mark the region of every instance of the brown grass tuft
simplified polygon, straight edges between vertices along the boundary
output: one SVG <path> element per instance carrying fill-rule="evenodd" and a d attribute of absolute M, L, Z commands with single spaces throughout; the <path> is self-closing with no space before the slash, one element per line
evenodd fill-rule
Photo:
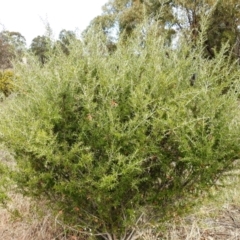
<path fill-rule="evenodd" d="M 10 196 L 12 200 L 7 206 L 7 208 L 0 208 L 0 239 L 9 240 L 51 240 L 55 239 L 57 240 L 70 239 L 70 233 L 67 237 L 66 229 L 61 226 L 56 224 L 53 213 L 49 210 L 45 209 L 44 202 L 41 207 L 38 202 L 38 206 L 28 198 L 24 197 L 19 194 L 11 194 Z M 41 209 L 41 213 L 40 211 L 36 209 Z"/>

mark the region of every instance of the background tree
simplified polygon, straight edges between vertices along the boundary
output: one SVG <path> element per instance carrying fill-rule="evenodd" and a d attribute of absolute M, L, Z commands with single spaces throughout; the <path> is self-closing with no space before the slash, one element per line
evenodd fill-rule
<path fill-rule="evenodd" d="M 60 44 L 61 48 L 64 53 L 68 55 L 69 53 L 69 48 L 68 48 L 71 42 L 71 41 L 76 40 L 76 34 L 72 31 L 63 29 L 59 34 L 59 41 L 58 39 L 57 44 Z"/>
<path fill-rule="evenodd" d="M 21 56 L 23 52 L 26 47 L 26 41 L 24 37 L 18 32 L 17 32 L 4 31 L 0 32 L 0 68 L 3 69 L 11 68 L 12 66 L 11 61 L 13 58 Z"/>
<path fill-rule="evenodd" d="M 239 10 L 239 1 L 237 0 L 226 1 L 220 0 L 188 1 L 190 0 L 175 0 L 177 1 L 172 1 L 172 5 L 175 9 L 176 12 L 175 17 L 175 24 L 183 35 L 191 44 L 195 45 L 200 33 L 204 29 L 201 29 L 201 21 L 206 17 L 210 20 L 206 31 L 206 39 L 205 43 L 206 53 L 205 51 L 206 56 L 211 58 L 215 56 L 215 51 L 219 51 L 223 43 L 228 43 L 230 47 L 227 54 L 234 53 L 235 57 L 239 57 L 237 53 L 239 50 L 238 42 L 239 40 L 239 29 L 238 29 L 240 13 Z"/>
<path fill-rule="evenodd" d="M 230 46 L 229 53 L 234 53 L 235 57 L 239 57 L 239 31 L 238 27 L 240 14 L 238 0 L 225 1 L 221 0 L 204 0 L 200 1 L 184 0 L 111 0 L 103 8 L 103 14 L 95 18 L 91 23 L 89 28 L 94 27 L 100 28 L 109 38 L 111 43 L 112 32 L 118 38 L 119 35 L 131 36 L 134 29 L 142 22 L 148 20 L 149 23 L 158 23 L 159 29 L 159 35 L 168 33 L 168 41 L 171 42 L 175 33 L 189 41 L 189 44 L 195 45 L 201 31 L 202 33 L 201 24 L 203 18 L 208 18 L 210 22 L 206 30 L 205 28 L 206 36 L 205 46 L 206 50 L 206 57 L 214 58 L 214 51 L 218 51 L 224 43 L 228 42 Z"/>
<path fill-rule="evenodd" d="M 117 38 L 121 35 L 125 38 L 130 37 L 136 27 L 143 22 L 148 19 L 152 23 L 158 23 L 159 27 L 159 32 L 164 33 L 168 32 L 170 37 L 176 32 L 171 27 L 171 25 L 174 21 L 172 10 L 169 4 L 172 1 L 168 1 L 147 0 L 115 0 L 113 1 L 109 1 L 103 8 L 103 14 L 95 18 L 90 24 L 89 28 L 94 27 L 102 30 L 109 38 L 109 42 L 111 43 L 111 37 L 114 36 Z"/>
<path fill-rule="evenodd" d="M 206 48 L 211 56 L 215 55 L 211 52 L 215 51 L 219 51 L 221 49 L 221 45 L 227 43 L 229 44 L 232 55 L 235 59 L 240 57 L 239 53 L 239 42 L 240 32 L 238 27 L 240 22 L 239 20 L 240 14 L 240 8 L 239 1 L 218 1 L 215 7 L 211 17 L 209 26 L 207 31 L 207 35 Z"/>
<path fill-rule="evenodd" d="M 1 32 L 0 35 L 0 68 L 3 69 L 10 68 L 11 66 L 11 59 L 13 56 L 12 50 L 10 45 L 7 39 L 7 38 L 3 32 Z"/>
<path fill-rule="evenodd" d="M 39 59 L 40 63 L 43 64 L 47 61 L 47 57 L 50 49 L 51 47 L 51 41 L 49 37 L 45 36 L 38 36 L 33 39 L 31 44 L 30 49 Z"/>

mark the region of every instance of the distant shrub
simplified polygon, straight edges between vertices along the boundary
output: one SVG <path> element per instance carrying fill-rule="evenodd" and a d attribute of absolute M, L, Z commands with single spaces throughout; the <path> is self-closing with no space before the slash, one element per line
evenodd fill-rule
<path fill-rule="evenodd" d="M 13 81 L 15 77 L 13 71 L 11 70 L 3 70 L 5 71 L 0 71 L 0 91 L 4 93 L 3 94 L 7 97 L 13 92 L 14 88 L 14 86 Z"/>
<path fill-rule="evenodd" d="M 223 173 L 231 168 L 233 161 L 240 156 L 238 89 L 239 89 L 239 71 L 234 64 L 229 62 L 224 55 L 224 48 L 212 61 L 202 57 L 203 50 L 200 45 L 193 49 L 184 43 L 176 49 L 166 47 L 164 39 L 147 36 L 143 48 L 142 40 L 136 37 L 124 45 L 119 44 L 111 55 L 105 54 L 104 43 L 99 35 L 89 37 L 87 44 L 77 42 L 69 46 L 69 56 L 55 52 L 43 68 L 30 59 L 28 67 L 20 65 L 15 69 L 24 81 L 22 87 L 27 94 L 19 94 L 15 99 L 7 101 L 0 114 L 0 138 L 14 153 L 19 169 L 11 174 L 22 192 L 34 197 L 46 196 L 55 208 L 61 211 L 66 221 L 78 226 L 79 230 L 89 234 L 99 235 L 107 239 L 130 239 L 131 234 L 136 237 L 134 226 L 157 221 L 163 221 L 167 216 L 179 213 L 189 197 L 194 197 L 201 191 L 209 189 Z M 194 73 L 194 83 L 190 82 Z"/>

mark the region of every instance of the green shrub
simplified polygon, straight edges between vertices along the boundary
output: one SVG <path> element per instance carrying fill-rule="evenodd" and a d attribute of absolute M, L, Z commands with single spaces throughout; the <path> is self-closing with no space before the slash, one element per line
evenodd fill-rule
<path fill-rule="evenodd" d="M 14 78 L 15 78 L 14 74 L 12 70 L 6 70 L 4 71 L 0 71 L 0 91 L 7 97 L 13 92 L 14 88 Z"/>
<path fill-rule="evenodd" d="M 200 45 L 194 49 L 184 43 L 176 49 L 166 46 L 163 39 L 156 40 L 151 34 L 146 39 L 144 47 L 137 36 L 124 45 L 119 44 L 116 51 L 110 55 L 105 52 L 104 43 L 100 35 L 89 37 L 87 44 L 77 42 L 69 46 L 70 54 L 55 53 L 43 67 L 39 66 L 33 58 L 27 67 L 22 65 L 16 66 L 16 71 L 24 81 L 21 86 L 25 92 L 6 102 L 0 113 L 0 126 L 1 140 L 15 152 L 18 170 L 11 173 L 22 192 L 34 197 L 45 196 L 57 210 L 61 211 L 65 220 L 88 233 L 100 235 L 106 239 L 125 238 L 134 233 L 134 224 L 144 224 L 151 216 L 153 221 L 162 221 L 168 216 L 180 212 L 189 197 L 194 197 L 201 191 L 209 189 L 223 173 L 232 167 L 233 161 L 239 157 L 239 114 L 238 93 L 239 71 L 235 65 L 229 62 L 224 55 L 224 49 L 218 53 L 215 59 L 209 60 L 202 57 L 203 50 Z M 189 84 L 194 73 L 196 75 L 194 84 Z"/>

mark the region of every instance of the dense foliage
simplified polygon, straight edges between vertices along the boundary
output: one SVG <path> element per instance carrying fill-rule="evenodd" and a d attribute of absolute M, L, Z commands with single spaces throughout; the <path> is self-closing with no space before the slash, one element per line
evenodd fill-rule
<path fill-rule="evenodd" d="M 123 46 L 120 41 L 115 52 L 109 55 L 105 43 L 104 37 L 100 34 L 88 35 L 84 42 L 77 41 L 68 45 L 69 55 L 55 49 L 44 66 L 40 66 L 34 58 L 30 59 L 28 65 L 19 64 L 14 67 L 22 80 L 19 84 L 18 95 L 6 101 L 0 111 L 0 139 L 14 152 L 18 168 L 10 174 L 22 192 L 33 197 L 45 196 L 55 208 L 59 210 L 67 221 L 77 226 L 86 233 L 99 235 L 107 239 L 128 239 L 138 237 L 134 229 L 135 224 L 144 227 L 151 217 L 151 223 L 162 221 L 166 217 L 180 212 L 189 197 L 193 197 L 212 186 L 240 155 L 239 146 L 239 69 L 224 55 L 227 50 L 224 46 L 216 55 L 214 59 L 208 60 L 203 57 L 204 51 L 201 40 L 193 50 L 185 41 L 176 49 L 166 46 L 166 37 L 155 37 L 153 27 L 145 37 L 144 44 L 137 30 Z"/>
<path fill-rule="evenodd" d="M 6 98 L 7 97 L 14 91 L 14 82 L 15 78 L 14 74 L 12 70 L 7 70 L 3 71 L 0 71 L 0 92 L 2 92 Z"/>

